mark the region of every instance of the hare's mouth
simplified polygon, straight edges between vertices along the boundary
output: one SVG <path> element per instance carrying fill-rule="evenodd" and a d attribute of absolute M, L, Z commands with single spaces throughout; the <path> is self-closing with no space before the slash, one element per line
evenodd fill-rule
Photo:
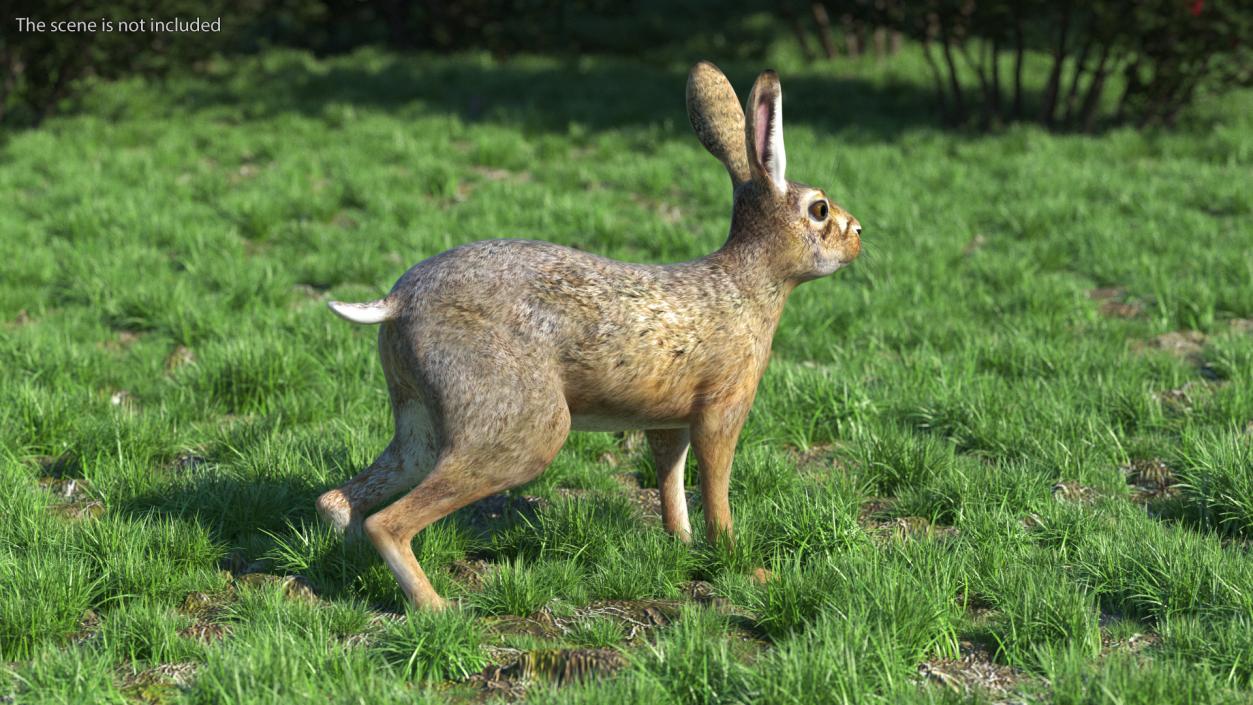
<path fill-rule="evenodd" d="M 847 243 L 842 260 L 843 265 L 850 263 L 859 256 L 861 249 L 860 226 L 857 226 L 854 232 L 850 234 L 846 241 Z"/>

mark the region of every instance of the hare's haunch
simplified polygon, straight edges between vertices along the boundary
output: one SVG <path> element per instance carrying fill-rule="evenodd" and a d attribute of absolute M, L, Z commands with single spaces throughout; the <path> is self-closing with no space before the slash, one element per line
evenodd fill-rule
<path fill-rule="evenodd" d="M 395 420 L 395 436 L 369 468 L 316 502 L 321 516 L 338 527 L 366 533 L 416 607 L 438 608 L 444 605 L 416 561 L 409 542 L 422 528 L 463 506 L 531 480 L 545 470 L 571 431 L 643 429 L 656 459 L 665 529 L 690 541 L 683 475 L 689 444 L 697 456 L 707 538 L 730 537 L 729 474 L 737 439 L 769 357 L 773 334 L 788 295 L 798 283 L 829 274 L 855 259 L 860 249 L 860 224 L 821 190 L 786 180 L 780 81 L 772 70 L 760 74 L 742 111 L 725 75 L 704 61 L 691 70 L 687 90 L 688 115 L 701 143 L 725 165 L 734 186 L 734 202 L 729 236 L 720 250 L 691 262 L 660 266 L 622 263 L 553 244 L 518 240 L 490 240 L 464 245 L 421 262 L 404 274 L 385 299 L 365 304 L 330 303 L 336 314 L 356 323 L 381 323 L 379 349 Z M 381 502 L 406 489 L 409 493 L 366 518 Z"/>

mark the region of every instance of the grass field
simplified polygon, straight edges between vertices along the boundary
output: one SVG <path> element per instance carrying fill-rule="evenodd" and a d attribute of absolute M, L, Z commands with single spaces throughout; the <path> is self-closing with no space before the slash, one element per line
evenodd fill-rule
<path fill-rule="evenodd" d="M 912 702 L 1247 703 L 1253 691 L 1253 92 L 1206 98 L 1179 131 L 1068 136 L 1017 126 L 986 136 L 938 128 L 917 59 L 810 69 L 781 57 L 790 177 L 824 187 L 864 223 L 864 256 L 849 269 L 798 289 L 780 325 L 773 360 L 738 448 L 732 488 L 738 547 L 681 546 L 661 531 L 648 457 L 636 435 L 574 434 L 550 470 L 533 484 L 466 509 L 422 532 L 414 548 L 436 587 L 464 605 L 443 615 L 405 614 L 396 582 L 371 550 L 346 544 L 317 521 L 312 500 L 368 463 L 390 438 L 391 421 L 371 330 L 338 321 L 323 303 L 377 297 L 411 264 L 464 241 L 506 236 L 545 239 L 631 261 L 671 262 L 711 252 L 726 236 L 730 198 L 725 172 L 692 137 L 683 110 L 684 68 L 602 60 L 404 58 L 369 51 L 325 61 L 285 52 L 210 64 L 206 75 L 154 85 L 131 81 L 97 87 L 79 113 L 2 137 L 0 180 L 0 702 L 242 703 L 527 700 L 538 702 Z M 742 95 L 759 66 L 727 67 Z M 694 526 L 700 523 L 694 468 L 689 468 Z M 764 564 L 774 579 L 757 586 L 747 575 Z"/>

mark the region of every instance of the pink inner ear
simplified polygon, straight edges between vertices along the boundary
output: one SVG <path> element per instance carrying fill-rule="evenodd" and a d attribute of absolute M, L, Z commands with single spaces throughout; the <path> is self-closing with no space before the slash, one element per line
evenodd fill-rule
<path fill-rule="evenodd" d="M 761 164 L 765 167 L 769 146 L 767 136 L 769 134 L 770 104 L 766 99 L 760 99 L 756 107 L 756 113 L 754 123 L 754 148 Z"/>

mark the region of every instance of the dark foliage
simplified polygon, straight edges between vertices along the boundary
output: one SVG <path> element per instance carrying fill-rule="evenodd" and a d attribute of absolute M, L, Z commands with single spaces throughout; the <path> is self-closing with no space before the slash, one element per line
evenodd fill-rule
<path fill-rule="evenodd" d="M 223 0 L 168 0 L 158 3 L 129 0 L 105 2 L 98 0 L 12 0 L 7 6 L 0 37 L 0 124 L 36 124 L 55 112 L 83 80 L 93 77 L 108 79 L 134 74 L 159 75 L 234 45 L 239 27 L 250 27 L 264 15 L 262 0 L 230 2 Z M 222 29 L 217 32 L 126 31 L 121 21 L 145 21 L 193 20 L 206 20 L 222 19 Z M 19 17 L 47 23 L 43 31 L 20 31 Z M 70 21 L 95 22 L 94 28 L 71 31 L 64 25 L 55 28 L 51 23 Z"/>
<path fill-rule="evenodd" d="M 1248 84 L 1253 76 L 1253 49 L 1247 39 L 1253 35 L 1253 10 L 1238 0 L 1154 0 L 1132 3 L 1115 0 L 1022 0 L 862 0 L 845 5 L 845 10 L 864 25 L 902 32 L 923 43 L 938 99 L 951 119 L 960 123 L 976 117 L 983 125 L 1031 118 L 1051 127 L 1092 131 L 1102 117 L 1102 108 L 1111 120 L 1144 126 L 1173 124 L 1199 91 Z M 1037 95 L 1025 95 L 1022 76 L 1024 53 L 1029 49 L 1044 51 L 1052 57 L 1048 74 Z M 1114 76 L 1124 87 L 1116 102 L 1106 100 L 1105 93 Z M 974 89 L 968 87 L 962 77 L 973 77 Z M 821 35 L 823 22 L 814 21 Z"/>
<path fill-rule="evenodd" d="M 35 125 L 62 106 L 84 80 L 134 74 L 159 75 L 175 67 L 191 65 L 212 54 L 252 50 L 270 43 L 297 45 L 323 54 L 343 51 L 366 44 L 383 44 L 398 50 L 437 51 L 486 49 L 501 59 L 517 52 L 650 54 L 714 55 L 723 60 L 761 55 L 783 30 L 794 35 L 806 57 L 893 53 L 906 35 L 923 44 L 937 99 L 952 122 L 989 125 L 1028 118 L 1061 129 L 1093 130 L 1103 121 L 1172 125 L 1198 92 L 1251 82 L 1253 15 L 1241 0 L 1149 0 L 1132 4 L 1115 0 L 858 0 L 830 5 L 799 0 L 635 0 L 620 4 L 605 0 L 382 0 L 370 4 L 354 0 L 199 2 L 185 0 L 102 2 L 98 0 L 14 1 L 0 36 L 0 124 Z M 86 20 L 222 18 L 221 31 L 202 33 L 96 31 L 71 34 L 16 31 L 19 16 L 43 20 Z M 1048 53 L 1052 63 L 1042 86 L 1023 87 L 1023 57 L 1029 49 Z"/>

